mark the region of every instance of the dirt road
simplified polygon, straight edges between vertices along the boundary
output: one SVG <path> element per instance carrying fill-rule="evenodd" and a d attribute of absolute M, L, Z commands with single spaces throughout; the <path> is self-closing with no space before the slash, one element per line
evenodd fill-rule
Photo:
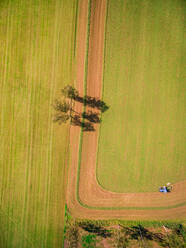
<path fill-rule="evenodd" d="M 186 217 L 186 205 L 181 204 L 186 201 L 186 181 L 180 182 L 174 185 L 174 190 L 169 194 L 163 194 L 158 192 L 146 193 L 116 193 L 105 190 L 99 186 L 96 177 L 96 157 L 99 133 L 99 127 L 97 124 L 95 132 L 85 132 L 81 134 L 80 128 L 72 126 L 70 143 L 71 151 L 71 159 L 69 169 L 67 200 L 67 204 L 70 212 L 75 216 L 79 218 L 100 219 L 111 219 L 115 218 L 126 219 L 144 219 L 148 220 L 171 219 L 182 219 Z M 104 34 L 107 0 L 95 0 L 91 1 L 90 32 L 88 32 L 88 0 L 80 0 L 79 4 L 79 8 L 76 55 L 76 68 L 75 85 L 82 96 L 84 93 L 83 82 L 87 80 L 87 95 L 101 98 L 103 70 L 104 60 L 103 62 L 104 48 Z M 86 76 L 86 61 L 87 35 L 89 35 L 87 79 Z M 76 103 L 74 108 L 78 111 L 82 111 L 82 105 Z M 81 151 L 81 160 L 79 166 L 79 148 Z M 80 140 L 82 137 L 82 147 L 80 148 Z M 164 209 L 159 209 L 161 207 Z"/>

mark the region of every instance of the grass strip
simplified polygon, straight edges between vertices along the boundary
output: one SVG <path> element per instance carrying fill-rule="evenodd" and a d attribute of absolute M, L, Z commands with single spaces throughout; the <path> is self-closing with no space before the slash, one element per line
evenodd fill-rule
<path fill-rule="evenodd" d="M 90 26 L 91 8 L 91 0 L 89 0 L 88 5 L 88 13 L 87 20 L 88 18 L 87 25 L 87 30 L 86 47 L 86 55 L 85 53 L 86 58 L 85 59 L 84 80 L 83 84 L 84 88 L 84 96 L 86 96 L 87 88 L 87 83 L 88 65 L 88 58 L 89 44 L 90 30 Z M 76 191 L 76 195 L 78 202 L 82 205 L 80 200 L 79 197 L 79 187 L 80 169 L 81 158 L 82 150 L 83 133 L 83 129 L 81 126 L 80 137 L 79 143 L 79 147 L 78 158 L 79 156 L 78 163 L 78 169 L 77 180 Z M 86 106 L 85 101 L 85 97 L 84 99 L 83 110 L 84 113 Z M 84 124 L 84 117 L 82 121 Z"/>
<path fill-rule="evenodd" d="M 121 225 L 129 227 L 140 225 L 144 226 L 145 227 L 152 227 L 156 228 L 158 227 L 162 227 L 163 225 L 167 227 L 171 227 L 175 225 L 182 224 L 186 225 L 184 220 L 178 220 L 174 221 L 170 220 L 160 221 L 155 220 L 151 221 L 145 220 L 120 220 L 116 219 L 106 220 L 99 220 L 81 219 L 76 219 L 77 222 L 85 222 L 83 221 L 97 225 L 109 226 L 116 225 Z"/>
<path fill-rule="evenodd" d="M 74 58 L 76 54 L 76 46 L 77 32 L 77 28 L 78 16 L 79 4 L 79 0 L 77 0 L 76 7 L 75 21 L 74 34 Z"/>
<path fill-rule="evenodd" d="M 106 49 L 106 44 L 107 44 L 106 40 L 107 28 L 108 12 L 109 0 L 107 0 L 106 13 L 105 19 L 104 38 L 104 49 L 103 54 L 104 52 L 103 57 L 103 72 L 102 83 L 101 100 L 103 100 L 104 91 L 105 81 L 105 73 L 104 75 L 105 68 L 106 52 L 105 53 Z M 100 123 L 99 130 L 98 139 L 98 143 L 96 155 L 96 180 L 98 184 L 102 189 L 103 187 L 99 181 L 98 178 L 98 156 L 100 148 L 99 143 L 100 145 L 101 130 L 102 126 Z M 101 114 L 100 119 L 102 119 L 102 113 L 103 115 L 102 111 Z"/>

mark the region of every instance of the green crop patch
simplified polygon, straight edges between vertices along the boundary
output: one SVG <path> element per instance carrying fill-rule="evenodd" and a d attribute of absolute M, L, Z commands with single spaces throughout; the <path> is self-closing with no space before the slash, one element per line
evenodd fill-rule
<path fill-rule="evenodd" d="M 73 63 L 75 35 L 76 13 L 78 1 L 60 0 L 47 1 L 43 0 L 16 0 L 14 1 L 0 1 L 0 8 L 0 124 L 0 224 L 0 247 L 12 247 L 17 248 L 30 247 L 62 247 L 63 239 L 65 196 L 66 181 L 65 181 L 69 139 L 69 125 L 58 126 L 53 122 L 53 110 L 52 105 L 60 90 L 68 83 L 73 81 Z"/>
<path fill-rule="evenodd" d="M 107 20 L 105 32 L 105 48 L 103 94 L 103 99 L 110 107 L 102 118 L 97 156 L 97 177 L 98 181 L 103 188 L 116 192 L 148 192 L 157 191 L 159 186 L 163 185 L 168 182 L 177 182 L 185 179 L 186 168 L 185 165 L 185 135 L 184 129 L 185 123 L 184 112 L 186 85 L 184 82 L 184 60 L 183 56 L 185 47 L 184 44 L 184 14 L 186 10 L 186 2 L 181 0 L 155 1 L 142 0 L 130 1 L 122 1 L 108 0 Z"/>

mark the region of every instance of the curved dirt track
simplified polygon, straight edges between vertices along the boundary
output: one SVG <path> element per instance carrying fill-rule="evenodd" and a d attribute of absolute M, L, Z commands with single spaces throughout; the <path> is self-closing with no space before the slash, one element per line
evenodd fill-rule
<path fill-rule="evenodd" d="M 99 132 L 99 126 L 96 126 L 96 132 L 83 132 L 83 137 L 80 169 L 78 182 L 78 170 L 79 148 L 81 132 L 80 128 L 72 126 L 70 138 L 71 156 L 69 171 L 68 181 L 67 202 L 69 210 L 74 216 L 79 218 L 100 219 L 111 219 L 115 218 L 126 219 L 144 219 L 148 220 L 169 219 L 185 219 L 186 215 L 186 205 L 180 205 L 186 201 L 186 181 L 180 182 L 174 185 L 174 191 L 170 194 L 163 194 L 158 192 L 146 193 L 116 193 L 105 190 L 98 185 L 96 178 L 96 157 Z M 87 84 L 87 95 L 95 96 L 100 98 L 101 94 L 103 63 L 104 37 L 104 30 L 106 10 L 106 0 L 92 0 L 91 6 L 90 29 L 88 57 Z M 84 92 L 83 85 L 85 74 L 87 35 L 88 5 L 88 0 L 80 0 L 79 5 L 77 44 L 75 85 L 82 96 Z M 78 112 L 82 111 L 82 105 L 76 103 L 75 108 Z M 158 207 L 163 207 L 163 209 L 158 209 Z"/>

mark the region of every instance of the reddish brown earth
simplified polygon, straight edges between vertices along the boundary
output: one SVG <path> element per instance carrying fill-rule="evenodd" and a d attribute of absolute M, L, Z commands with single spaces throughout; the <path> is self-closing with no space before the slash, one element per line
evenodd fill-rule
<path fill-rule="evenodd" d="M 83 137 L 79 182 L 79 186 L 77 189 L 78 175 L 78 162 L 79 144 L 81 131 L 79 127 L 71 126 L 70 137 L 70 146 L 71 154 L 68 178 L 67 205 L 71 214 L 78 218 L 99 219 L 111 219 L 115 218 L 126 219 L 144 219 L 148 220 L 171 219 L 185 219 L 186 215 L 186 205 L 172 208 L 175 205 L 180 204 L 186 201 L 186 180 L 175 184 L 171 193 L 165 194 L 157 192 L 147 193 L 116 193 L 105 190 L 98 185 L 96 178 L 96 157 L 99 132 L 99 127 L 97 124 L 95 132 L 84 132 Z M 89 39 L 88 62 L 87 87 L 87 95 L 101 97 L 103 69 L 104 34 L 106 10 L 106 0 L 93 0 L 91 4 L 90 33 Z M 88 4 L 88 0 L 80 0 L 79 5 L 78 28 L 77 35 L 75 85 L 82 96 L 84 92 L 83 87 L 83 83 L 85 79 L 85 68 L 87 36 Z M 126 207 L 139 207 L 144 208 L 151 207 L 155 208 L 160 207 L 170 207 L 166 209 L 121 209 Z M 75 110 L 81 112 L 83 108 L 81 104 L 75 103 Z M 119 207 L 120 209 L 112 209 L 114 207 Z M 102 207 L 107 209 L 98 209 Z"/>

